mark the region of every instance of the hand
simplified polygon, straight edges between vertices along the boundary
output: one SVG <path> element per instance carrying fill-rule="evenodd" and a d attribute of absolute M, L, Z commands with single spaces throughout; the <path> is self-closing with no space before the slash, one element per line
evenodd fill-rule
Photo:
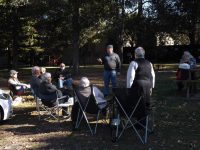
<path fill-rule="evenodd" d="M 120 75 L 120 72 L 117 72 L 117 75 Z"/>
<path fill-rule="evenodd" d="M 101 58 L 97 58 L 97 61 L 101 63 L 102 63 L 102 59 Z"/>
<path fill-rule="evenodd" d="M 63 80 L 64 80 L 64 77 L 62 76 L 58 79 Z"/>
<path fill-rule="evenodd" d="M 150 95 L 152 95 L 152 87 L 150 90 Z"/>

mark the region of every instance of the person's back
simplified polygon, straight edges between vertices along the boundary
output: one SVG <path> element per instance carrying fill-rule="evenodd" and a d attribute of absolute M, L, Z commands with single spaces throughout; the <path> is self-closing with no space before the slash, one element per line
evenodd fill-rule
<path fill-rule="evenodd" d="M 151 70 L 151 65 L 149 61 L 143 58 L 137 58 L 139 59 L 135 59 L 135 63 L 136 61 L 138 65 L 138 67 L 136 71 L 135 80 L 145 80 L 150 81 L 152 79 Z"/>
<path fill-rule="evenodd" d="M 91 94 L 91 87 L 89 86 L 87 87 L 78 87 L 78 90 L 77 88 L 76 93 L 78 97 L 82 104 L 83 105 L 85 105 L 88 99 L 88 98 Z"/>
<path fill-rule="evenodd" d="M 32 89 L 36 95 L 37 97 L 39 94 L 39 88 L 42 81 L 41 79 L 35 76 L 32 76 L 31 79 L 30 84 Z"/>

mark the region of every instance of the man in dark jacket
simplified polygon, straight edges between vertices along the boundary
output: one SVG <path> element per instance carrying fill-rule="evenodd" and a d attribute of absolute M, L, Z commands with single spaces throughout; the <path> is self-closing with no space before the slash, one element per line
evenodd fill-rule
<path fill-rule="evenodd" d="M 68 88 L 72 86 L 72 81 L 73 83 L 70 72 L 68 71 L 64 63 L 61 63 L 60 66 L 60 68 L 56 70 L 55 74 L 54 75 L 54 79 L 58 84 L 58 88 L 63 88 L 64 85 L 68 87 Z"/>
<path fill-rule="evenodd" d="M 39 87 L 42 81 L 39 77 L 40 75 L 40 68 L 38 66 L 34 66 L 32 69 L 32 75 L 30 83 L 31 87 L 31 89 L 35 92 L 33 93 L 37 96 L 39 96 Z"/>
<path fill-rule="evenodd" d="M 59 90 L 58 90 L 56 86 L 51 83 L 52 77 L 51 79 L 51 74 L 49 73 L 45 73 L 44 76 L 46 80 L 42 81 L 42 83 L 40 85 L 39 90 L 40 94 L 40 98 L 42 99 L 43 104 L 45 104 L 47 106 L 51 107 L 56 105 L 56 101 L 57 97 L 61 97 L 66 94 L 64 94 Z M 63 103 L 66 102 L 66 99 L 62 99 L 64 100 L 60 100 L 59 103 Z"/>
<path fill-rule="evenodd" d="M 117 85 L 117 74 L 121 73 L 120 72 L 121 66 L 121 62 L 119 57 L 118 54 L 114 53 L 113 50 L 113 45 L 108 45 L 107 47 L 107 51 L 105 55 L 102 59 L 97 59 L 100 63 L 104 65 L 104 96 L 110 95 L 109 94 L 109 86 L 111 80 L 112 83 L 112 88 L 115 88 Z"/>

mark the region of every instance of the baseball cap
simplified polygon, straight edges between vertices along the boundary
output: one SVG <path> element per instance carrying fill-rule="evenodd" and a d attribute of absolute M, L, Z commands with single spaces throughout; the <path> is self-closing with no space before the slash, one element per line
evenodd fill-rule
<path fill-rule="evenodd" d="M 16 70 L 10 70 L 10 76 L 12 76 L 18 73 Z"/>
<path fill-rule="evenodd" d="M 107 49 L 112 48 L 113 48 L 113 45 L 107 45 Z"/>

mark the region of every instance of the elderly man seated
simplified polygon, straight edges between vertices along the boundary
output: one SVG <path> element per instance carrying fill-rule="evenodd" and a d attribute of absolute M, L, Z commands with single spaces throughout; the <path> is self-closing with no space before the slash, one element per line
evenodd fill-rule
<path fill-rule="evenodd" d="M 76 93 L 79 98 L 79 99 L 83 105 L 86 105 L 86 103 L 89 97 L 92 93 L 91 92 L 91 88 L 89 79 L 86 77 L 82 77 L 79 83 L 79 85 L 76 91 Z M 96 86 L 93 86 L 93 94 L 95 98 L 97 104 L 100 109 L 104 109 L 107 105 L 107 101 L 105 100 L 104 95 Z M 73 128 L 75 127 L 75 123 L 77 118 L 78 112 L 79 107 L 78 102 L 75 102 L 75 103 L 72 109 L 72 120 Z"/>
<path fill-rule="evenodd" d="M 67 88 L 71 88 L 73 80 L 72 81 L 71 75 L 69 71 L 66 67 L 64 63 L 61 63 L 60 65 L 60 69 L 59 67 L 54 74 L 54 79 L 58 84 L 58 88 L 63 88 L 65 85 Z"/>
<path fill-rule="evenodd" d="M 39 87 L 39 93 L 40 97 L 42 100 L 43 104 L 45 104 L 47 106 L 52 107 L 56 105 L 56 102 L 57 96 L 60 97 L 64 96 L 62 95 L 66 95 L 68 94 L 63 91 L 62 93 L 59 89 L 56 89 L 58 88 L 54 85 L 53 85 L 51 81 L 52 81 L 51 74 L 47 72 L 47 73 L 44 74 L 44 79 L 46 80 L 43 80 Z M 58 102 L 61 103 L 62 103 L 66 102 L 68 98 L 64 99 L 62 99 Z"/>

